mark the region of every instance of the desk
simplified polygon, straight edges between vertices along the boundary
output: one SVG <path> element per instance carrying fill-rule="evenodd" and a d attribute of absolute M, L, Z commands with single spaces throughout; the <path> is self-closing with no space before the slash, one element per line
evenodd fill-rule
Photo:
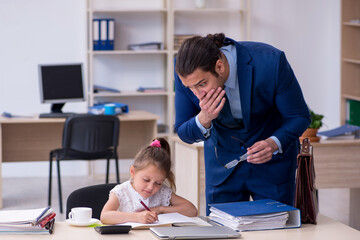
<path fill-rule="evenodd" d="M 42 118 L 33 117 L 35 118 L 0 118 L 0 208 L 2 208 L 1 177 L 1 162 L 14 162 L 49 161 L 49 153 L 52 149 L 61 148 L 62 135 L 65 119 L 61 118 L 56 119 Z M 157 123 L 158 116 L 144 111 L 131 111 L 127 114 L 119 115 L 120 123 L 120 131 L 118 151 L 119 158 L 133 158 L 140 149 L 151 141 L 157 134 Z"/>
<path fill-rule="evenodd" d="M 312 142 L 316 176 L 316 184 L 317 188 L 349 188 L 350 192 L 349 209 L 349 225 L 357 229 L 360 229 L 360 154 L 360 139 L 355 140 L 331 140 L 318 143 L 313 143 Z"/>
<path fill-rule="evenodd" d="M 241 232 L 242 235 L 240 239 L 253 240 L 301 240 L 319 240 L 360 239 L 360 232 L 341 223 L 335 221 L 320 214 L 318 220 L 318 225 L 304 224 L 301 228 L 274 230 L 263 231 Z M 26 239 L 30 240 L 35 239 L 70 240 L 74 239 L 77 240 L 82 239 L 91 240 L 112 239 L 145 240 L 159 240 L 148 230 L 131 230 L 129 234 L 99 235 L 92 227 L 73 227 L 64 222 L 56 222 L 54 228 L 54 233 L 50 235 L 1 235 L 4 239 L 11 240 L 15 240 Z"/>
<path fill-rule="evenodd" d="M 317 188 L 350 188 L 350 226 L 360 229 L 360 163 L 360 140 L 352 140 L 332 141 L 334 140 L 318 143 L 312 143 L 316 175 L 316 184 Z M 187 144 L 181 141 L 178 137 L 174 137 L 173 140 L 175 144 L 175 171 L 177 191 L 178 194 L 190 200 L 199 210 L 199 215 L 205 215 L 205 198 L 204 194 L 205 188 L 205 180 L 204 157 L 203 143 Z M 186 169 L 182 166 L 188 166 Z"/>
<path fill-rule="evenodd" d="M 193 203 L 198 210 L 200 216 L 206 216 L 206 212 L 205 208 L 206 204 L 205 193 L 205 174 L 204 155 L 204 151 L 203 142 L 198 143 L 190 144 L 185 143 L 177 137 L 173 137 L 174 146 L 174 161 L 176 193 L 181 196 Z"/>

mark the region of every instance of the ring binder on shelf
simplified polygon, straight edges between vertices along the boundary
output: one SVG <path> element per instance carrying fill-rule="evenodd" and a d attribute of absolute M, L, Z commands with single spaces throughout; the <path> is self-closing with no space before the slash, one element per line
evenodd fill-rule
<path fill-rule="evenodd" d="M 93 50 L 101 50 L 100 45 L 100 19 L 93 19 Z"/>

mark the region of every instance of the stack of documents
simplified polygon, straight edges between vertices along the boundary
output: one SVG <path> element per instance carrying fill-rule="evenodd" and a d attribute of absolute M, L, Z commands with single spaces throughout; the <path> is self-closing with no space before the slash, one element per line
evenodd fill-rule
<path fill-rule="evenodd" d="M 118 93 L 122 92 L 121 91 L 117 89 L 104 86 L 94 84 L 93 87 L 93 88 L 94 93 L 105 92 Z"/>
<path fill-rule="evenodd" d="M 47 208 L 34 209 L 22 210 L 14 210 L 0 211 L 0 234 L 50 234 L 52 233 L 55 220 L 55 213 L 52 208 L 47 207 Z"/>
<path fill-rule="evenodd" d="M 323 140 L 324 139 L 329 140 L 335 139 L 333 140 L 348 139 L 355 139 L 355 138 L 360 136 L 360 126 L 356 126 L 348 124 L 346 124 L 341 126 L 330 130 L 318 132 L 317 135 L 321 136 Z"/>
<path fill-rule="evenodd" d="M 140 87 L 136 90 L 139 92 L 164 92 L 166 91 L 165 88 L 161 87 Z"/>
<path fill-rule="evenodd" d="M 163 43 L 161 42 L 149 42 L 145 43 L 137 44 L 132 44 L 128 45 L 128 50 L 133 50 L 137 51 L 146 50 L 163 50 L 164 48 Z"/>
<path fill-rule="evenodd" d="M 226 203 L 210 204 L 210 214 L 209 216 L 211 220 L 238 231 L 264 230 L 300 227 L 301 225 L 300 210 L 288 205 L 269 199 L 264 199 L 262 200 Z"/>

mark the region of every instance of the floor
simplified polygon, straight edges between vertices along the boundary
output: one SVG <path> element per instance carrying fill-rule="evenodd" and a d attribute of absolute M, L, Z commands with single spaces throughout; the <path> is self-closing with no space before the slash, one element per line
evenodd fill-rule
<path fill-rule="evenodd" d="M 48 178 L 41 177 L 43 178 L 2 178 L 3 210 L 19 209 L 40 208 L 47 206 L 48 186 Z M 349 212 L 348 207 L 345 203 L 349 201 L 348 189 L 321 189 L 319 192 L 319 199 L 320 213 L 321 213 L 345 224 L 349 225 Z M 79 188 L 90 185 L 101 184 L 105 182 L 105 176 L 100 176 L 94 177 L 88 176 L 83 177 L 62 177 L 63 201 L 63 210 L 66 211 L 66 199 L 71 192 Z M 65 214 L 60 214 L 59 209 L 59 205 L 57 183 L 55 177 L 53 181 L 52 200 L 52 207 L 57 214 L 56 219 L 58 221 L 64 221 L 66 218 Z M 121 174 L 121 183 L 129 178 L 125 174 Z M 115 176 L 110 176 L 110 182 L 115 182 Z"/>

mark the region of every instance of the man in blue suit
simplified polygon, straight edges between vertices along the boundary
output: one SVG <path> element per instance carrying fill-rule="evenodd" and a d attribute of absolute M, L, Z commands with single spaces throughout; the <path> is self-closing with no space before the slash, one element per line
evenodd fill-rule
<path fill-rule="evenodd" d="M 274 199 L 293 206 L 295 184 L 296 158 L 298 152 L 299 142 L 298 138 L 308 126 L 310 122 L 310 115 L 298 82 L 283 52 L 267 44 L 252 42 L 238 42 L 226 37 L 221 33 L 202 37 L 198 36 L 187 40 L 183 43 L 178 52 L 175 65 L 175 100 L 176 116 L 175 127 L 179 136 L 184 142 L 189 143 L 204 141 L 206 184 L 206 196 L 207 204 L 212 203 L 242 201 L 248 201 L 251 195 L 254 200 L 266 198 Z M 239 158 L 246 153 L 245 157 Z"/>

